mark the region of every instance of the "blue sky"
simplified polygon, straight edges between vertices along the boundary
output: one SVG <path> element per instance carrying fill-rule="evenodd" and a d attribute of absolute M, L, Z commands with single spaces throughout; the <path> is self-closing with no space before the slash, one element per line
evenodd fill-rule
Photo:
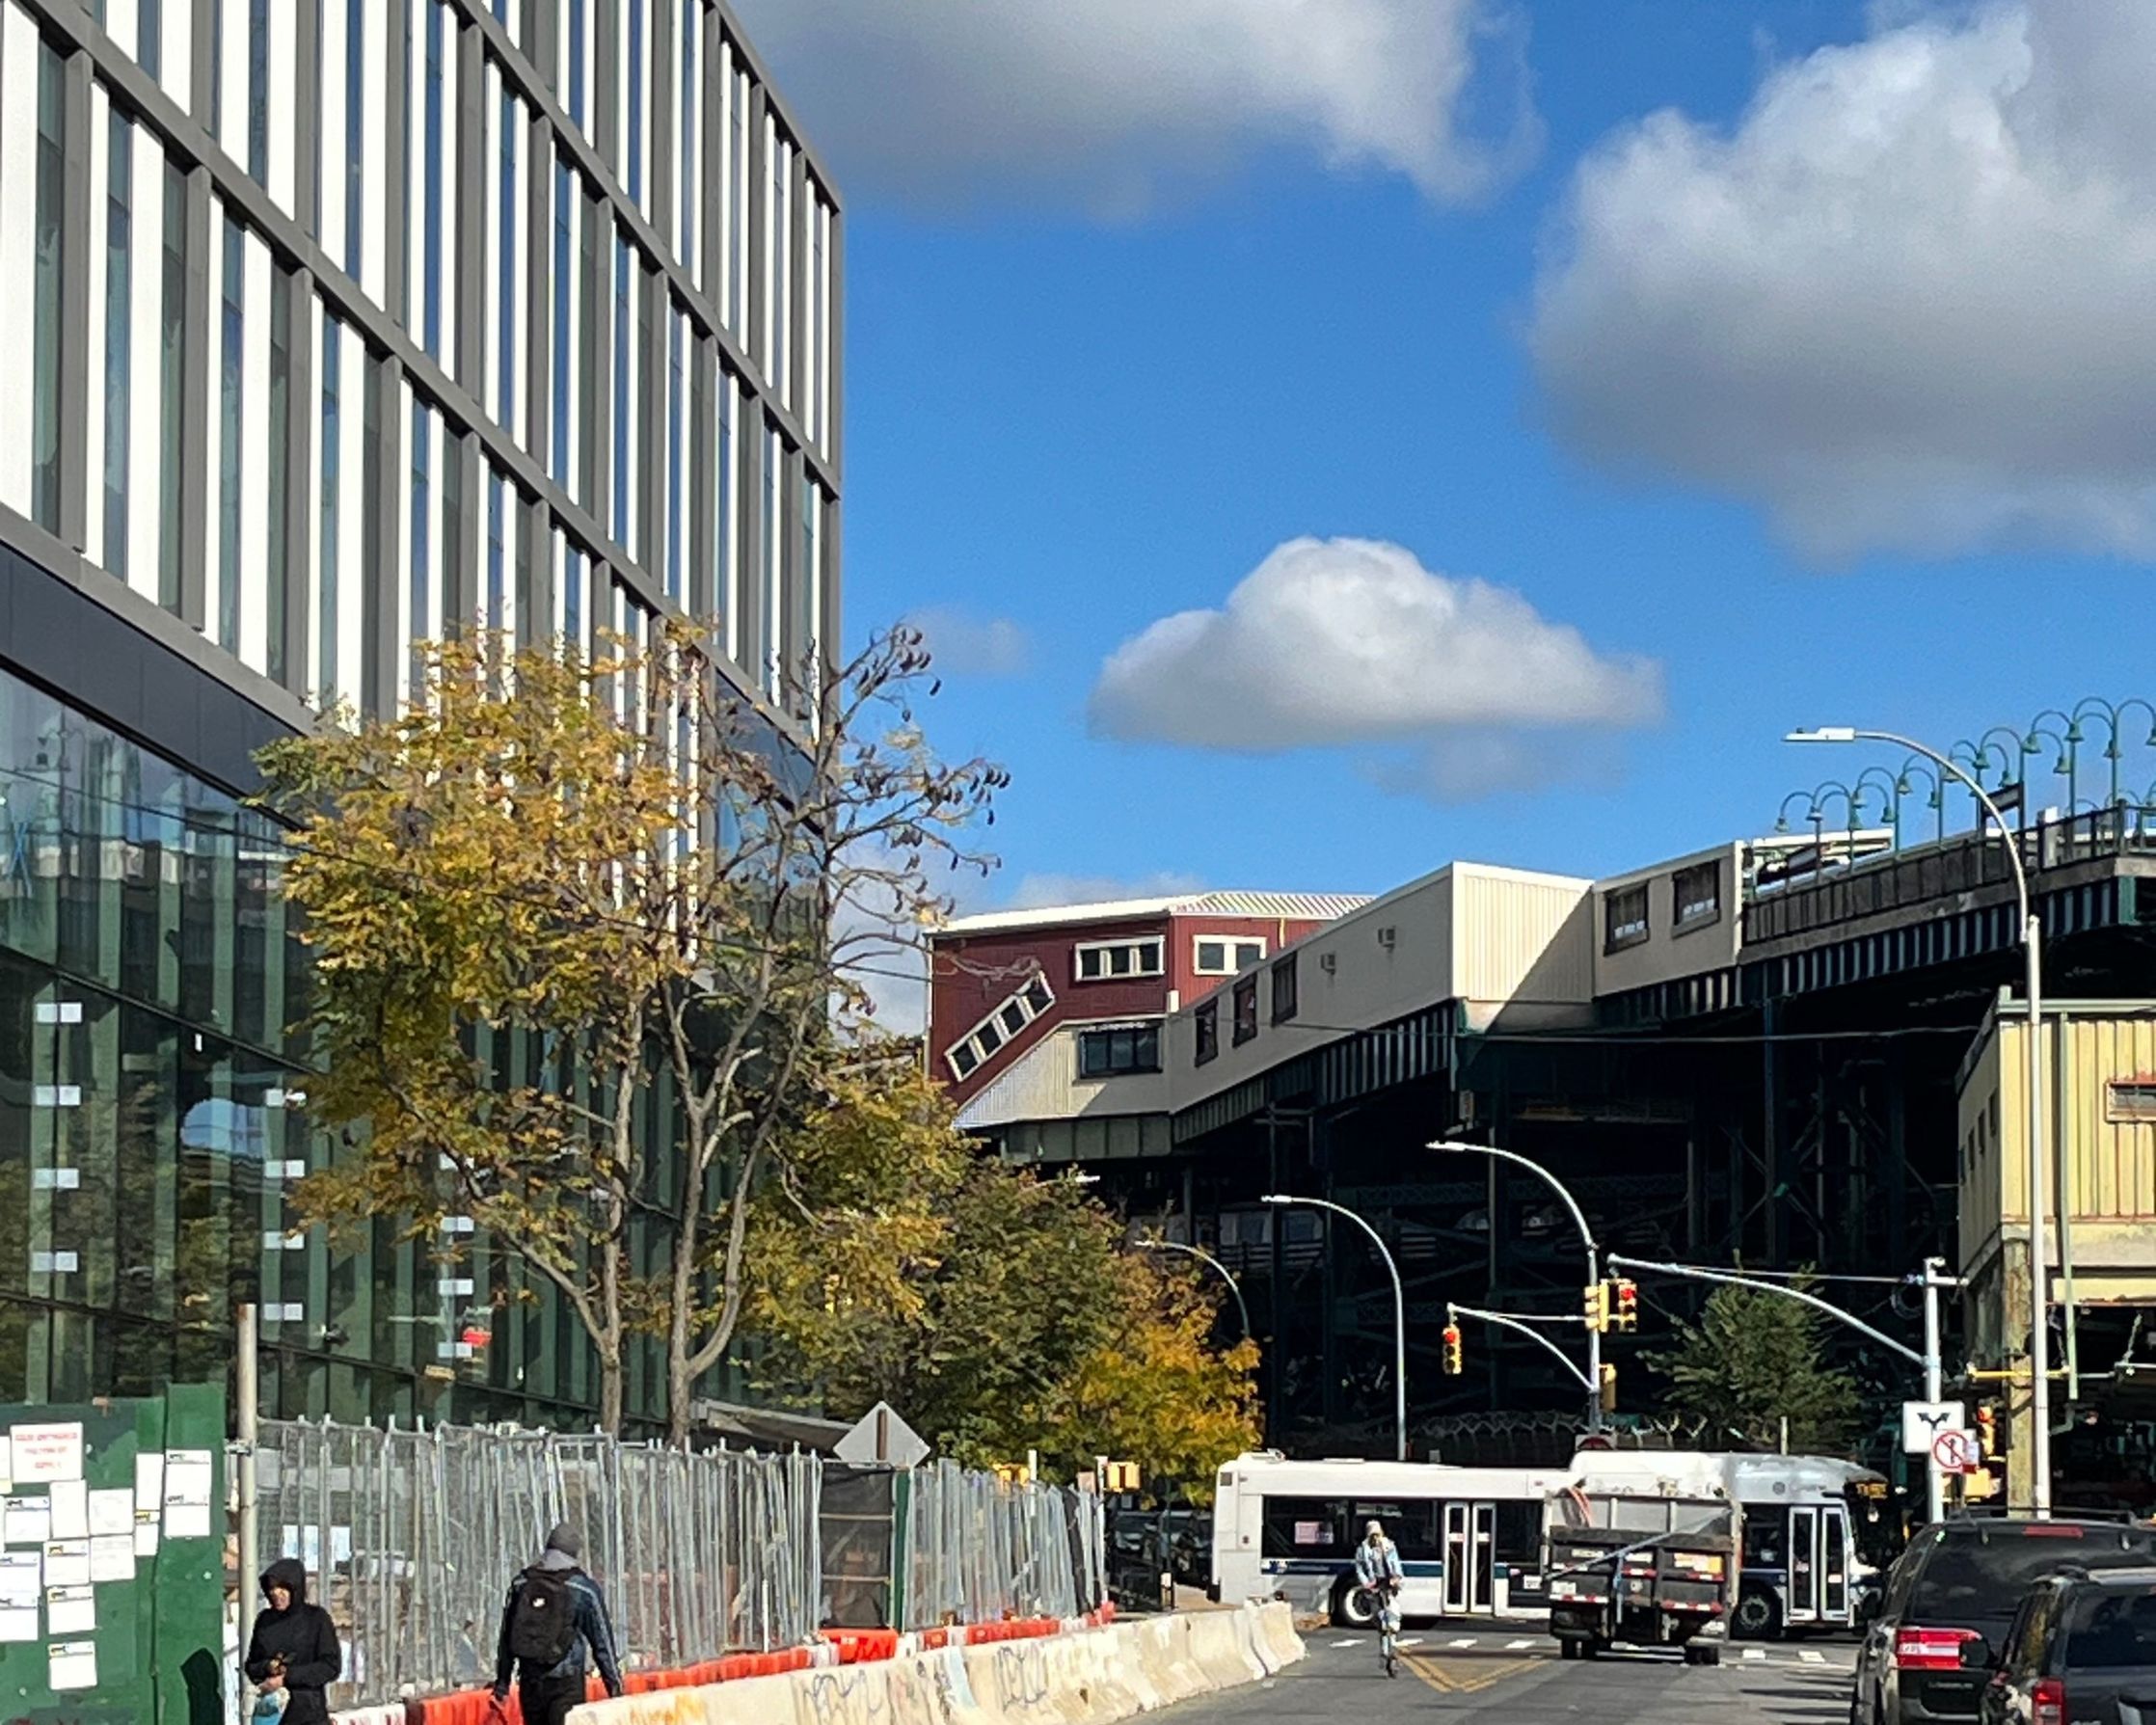
<path fill-rule="evenodd" d="M 1865 761 L 1780 743 L 1791 724 L 1857 721 L 1947 741 L 2086 694 L 2153 693 L 2146 617 L 2156 452 L 2138 423 L 2155 362 L 2156 124 L 2140 117 L 2156 41 L 2129 0 L 2082 6 L 2073 28 L 2033 26 L 2016 10 L 1796 0 L 1096 0 L 1099 23 L 1187 12 L 1198 35 L 1143 22 L 1119 47 L 1150 67 L 1145 101 L 1104 103 L 1067 35 L 981 24 L 1025 0 L 918 0 L 855 29 L 871 0 L 751 0 L 742 7 L 849 197 L 846 579 L 851 632 L 925 610 L 951 651 L 930 725 L 946 752 L 988 751 L 1014 772 L 994 835 L 1006 870 L 989 898 L 1157 883 L 1377 891 L 1455 857 L 1600 875 L 1770 827 L 1784 795 Z M 1313 94 L 1281 43 L 1321 14 L 1378 41 Z M 1219 609 L 1261 565 L 1231 617 L 1151 636 L 1105 677 L 1110 658 L 1173 613 Z M 1214 53 L 1224 4 L 1282 21 Z"/>

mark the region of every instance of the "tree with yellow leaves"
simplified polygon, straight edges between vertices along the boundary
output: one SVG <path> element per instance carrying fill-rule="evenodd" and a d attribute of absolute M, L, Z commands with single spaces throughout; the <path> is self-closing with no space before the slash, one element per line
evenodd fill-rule
<path fill-rule="evenodd" d="M 1257 1442 L 1252 1344 L 1222 1352 L 1211 1344 L 1219 1308 L 1212 1290 L 1124 1249 L 1124 1228 L 1076 1182 L 1008 1166 L 964 1138 L 944 1092 L 923 1073 L 912 1049 L 890 1046 L 866 1059 L 824 1107 L 802 1119 L 782 1159 L 788 1173 L 761 1200 L 752 1226 L 754 1290 L 748 1327 L 762 1341 L 767 1387 L 821 1400 L 833 1415 L 852 1418 L 886 1400 L 946 1454 L 977 1466 L 1010 1461 L 1037 1449 L 1066 1478 L 1101 1455 L 1138 1462 L 1149 1478 L 1180 1478 L 1201 1498 L 1219 1464 Z"/>
<path fill-rule="evenodd" d="M 829 675 L 805 673 L 811 719 L 787 730 L 715 673 L 708 629 L 676 623 L 643 643 L 609 638 L 590 656 L 559 641 L 523 645 L 488 632 L 424 646 L 407 710 L 362 723 L 343 715 L 264 751 L 267 801 L 298 828 L 286 882 L 317 961 L 317 1110 L 329 1124 L 361 1128 L 356 1154 L 302 1188 L 309 1214 L 331 1223 L 393 1219 L 429 1240 L 446 1216 L 467 1217 L 535 1280 L 552 1286 L 596 1350 L 603 1428 L 622 1425 L 625 1344 L 640 1331 L 664 1341 L 671 1436 L 686 1439 L 694 1387 L 732 1348 L 749 1289 L 747 1237 L 756 1199 L 778 1178 L 785 1143 L 857 1060 L 857 1030 L 872 1008 L 861 966 L 886 965 L 945 911 L 944 869 L 991 864 L 966 845 L 1005 776 L 986 761 L 944 762 L 928 745 L 913 714 L 930 666 L 919 633 L 900 628 Z"/>

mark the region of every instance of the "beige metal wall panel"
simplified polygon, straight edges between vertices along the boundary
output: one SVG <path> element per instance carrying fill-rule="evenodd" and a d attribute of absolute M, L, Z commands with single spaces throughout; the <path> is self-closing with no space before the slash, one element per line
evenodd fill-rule
<path fill-rule="evenodd" d="M 973 1131 L 1021 1120 L 1065 1119 L 1094 1113 L 1123 1115 L 1163 1112 L 1168 1108 L 1169 1081 L 1166 1073 L 1125 1075 L 1104 1080 L 1080 1080 L 1078 1036 L 1085 1025 L 1065 1022 L 1022 1055 L 961 1108 L 959 1124 Z M 1119 1018 L 1103 1022 L 1133 1023 L 1139 1019 Z"/>
<path fill-rule="evenodd" d="M 1598 996 L 1616 994 L 1729 967 L 1736 962 L 1740 947 L 1744 847 L 1733 843 L 1596 883 L 1591 939 Z M 1604 951 L 1606 928 L 1604 904 L 1610 893 L 1644 884 L 1648 887 L 1649 932 L 1646 939 L 1612 951 Z M 1701 917 L 1679 930 L 1676 885 L 1679 874 L 1711 863 L 1717 865 L 1719 910 L 1711 917 Z"/>
<path fill-rule="evenodd" d="M 1471 1001 L 1509 1003 L 1588 1003 L 1594 992 L 1594 950 L 1590 938 L 1593 898 L 1590 881 L 1469 865 L 1454 869 L 1451 997 Z"/>

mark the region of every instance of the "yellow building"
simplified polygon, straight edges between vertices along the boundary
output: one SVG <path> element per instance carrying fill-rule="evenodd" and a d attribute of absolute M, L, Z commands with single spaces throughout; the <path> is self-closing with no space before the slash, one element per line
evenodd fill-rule
<path fill-rule="evenodd" d="M 2061 1503 L 2136 1497 L 2150 1481 L 2146 1421 L 2156 1413 L 2156 1000 L 2046 1002 L 2042 1028 L 2047 1286 L 2054 1307 L 2053 1400 L 2055 1496 Z M 1959 1164 L 1958 1255 L 1968 1366 L 2017 1373 L 2011 1385 L 1971 1386 L 1973 1401 L 1997 1396 L 2009 1433 L 2008 1497 L 2016 1504 L 2029 1502 L 2028 1346 L 2029 1277 L 2025 1003 L 2002 997 L 1988 1014 L 1961 1068 L 1957 1087 Z"/>

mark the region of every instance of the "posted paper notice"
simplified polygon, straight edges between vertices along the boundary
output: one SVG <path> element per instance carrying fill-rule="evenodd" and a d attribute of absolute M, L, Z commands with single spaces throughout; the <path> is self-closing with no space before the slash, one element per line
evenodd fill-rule
<path fill-rule="evenodd" d="M 94 1640 L 48 1643 L 48 1686 L 55 1691 L 93 1688 L 98 1684 Z"/>
<path fill-rule="evenodd" d="M 13 1479 L 16 1483 L 80 1480 L 83 1475 L 84 1438 L 81 1422 L 15 1424 L 10 1430 Z"/>

